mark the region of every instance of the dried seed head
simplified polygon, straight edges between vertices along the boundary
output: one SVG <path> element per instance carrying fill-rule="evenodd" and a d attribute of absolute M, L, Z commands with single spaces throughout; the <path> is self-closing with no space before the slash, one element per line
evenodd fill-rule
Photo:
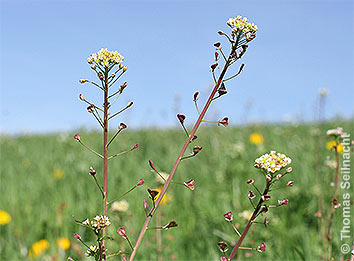
<path fill-rule="evenodd" d="M 215 70 L 218 65 L 218 63 L 213 64 L 211 66 L 212 72 Z"/>
<path fill-rule="evenodd" d="M 194 156 L 195 155 L 201 151 L 202 149 L 202 147 L 200 146 L 194 146 L 193 149 Z"/>
<path fill-rule="evenodd" d="M 229 123 L 228 122 L 228 117 L 226 117 L 224 118 L 217 123 L 220 124 L 221 124 L 226 127 L 226 125 L 227 127 Z"/>
<path fill-rule="evenodd" d="M 222 45 L 220 44 L 222 43 L 218 42 L 213 45 L 217 48 L 218 48 Z"/>
<path fill-rule="evenodd" d="M 195 92 L 194 94 L 194 98 L 193 101 L 196 102 L 198 100 L 199 92 Z"/>
<path fill-rule="evenodd" d="M 221 96 L 227 93 L 227 91 L 224 83 L 222 83 L 220 89 L 219 87 L 218 92 L 219 96 Z"/>
<path fill-rule="evenodd" d="M 264 222 L 264 226 L 267 227 L 268 227 L 269 221 L 267 217 L 265 217 Z"/>
<path fill-rule="evenodd" d="M 177 114 L 177 118 L 178 118 L 181 124 L 184 124 L 184 119 L 185 121 L 186 116 L 181 114 Z"/>
<path fill-rule="evenodd" d="M 233 216 L 231 211 L 230 211 L 224 214 L 224 216 L 226 221 L 231 222 L 233 221 Z"/>
<path fill-rule="evenodd" d="M 94 107 L 95 106 L 91 105 L 87 107 L 87 111 L 90 113 L 94 113 Z"/>
<path fill-rule="evenodd" d="M 257 196 L 252 192 L 254 191 L 249 191 L 248 198 L 252 200 L 253 199 Z"/>
<path fill-rule="evenodd" d="M 186 187 L 193 191 L 195 187 L 194 186 L 194 179 L 190 179 L 189 181 L 183 183 Z"/>
<path fill-rule="evenodd" d="M 126 124 L 122 122 L 122 124 L 121 122 L 118 128 L 118 130 L 122 130 L 128 127 L 127 126 Z"/>
<path fill-rule="evenodd" d="M 123 237 L 123 238 L 127 238 L 126 230 L 124 226 L 123 226 L 119 228 L 117 232 L 118 234 L 119 235 Z"/>
<path fill-rule="evenodd" d="M 264 205 L 261 207 L 260 213 L 264 213 L 268 212 L 268 207 Z"/>
<path fill-rule="evenodd" d="M 177 227 L 178 225 L 176 221 L 172 220 L 169 222 L 169 223 L 164 226 L 163 225 L 163 229 L 167 230 L 168 229 L 173 227 Z"/>
<path fill-rule="evenodd" d="M 271 196 L 269 195 L 262 195 L 262 199 L 263 201 L 267 201 L 270 200 Z"/>
<path fill-rule="evenodd" d="M 150 194 L 150 197 L 154 202 L 156 197 L 159 193 L 159 192 L 155 190 L 148 189 L 148 193 Z"/>
<path fill-rule="evenodd" d="M 225 252 L 229 249 L 227 249 L 228 244 L 225 242 L 219 242 L 217 243 L 219 247 L 221 252 Z"/>
<path fill-rule="evenodd" d="M 294 185 L 294 181 L 289 181 L 287 184 L 287 186 L 293 186 Z"/>
<path fill-rule="evenodd" d="M 263 243 L 258 247 L 257 251 L 259 252 L 263 252 L 266 251 L 266 246 L 265 242 L 261 242 Z"/>
<path fill-rule="evenodd" d="M 254 179 L 249 179 L 247 182 L 247 184 L 253 185 L 255 181 Z"/>
<path fill-rule="evenodd" d="M 91 167 L 90 166 L 89 173 L 90 175 L 95 176 L 96 175 L 96 171 Z"/>
<path fill-rule="evenodd" d="M 272 179 L 272 176 L 269 174 L 266 175 L 266 179 L 269 183 Z"/>

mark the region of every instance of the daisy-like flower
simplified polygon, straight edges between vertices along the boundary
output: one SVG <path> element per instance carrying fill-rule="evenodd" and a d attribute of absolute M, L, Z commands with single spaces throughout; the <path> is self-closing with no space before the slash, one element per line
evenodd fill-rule
<path fill-rule="evenodd" d="M 276 153 L 276 151 L 271 151 L 268 155 L 268 153 L 263 155 L 255 160 L 255 162 L 254 166 L 257 168 L 263 169 L 267 171 L 269 173 L 274 173 L 282 169 L 287 167 L 291 162 L 291 159 L 285 155 L 280 153 Z"/>
<path fill-rule="evenodd" d="M 232 28 L 233 32 L 233 34 L 240 34 L 246 36 L 247 40 L 248 39 L 255 35 L 258 30 L 258 26 L 253 23 L 248 22 L 248 19 L 245 17 L 238 16 L 234 18 L 229 18 L 229 20 L 227 22 L 228 25 Z"/>
<path fill-rule="evenodd" d="M 121 63 L 124 59 L 124 58 L 119 52 L 115 51 L 108 51 L 107 49 L 103 48 L 98 52 L 93 54 L 92 54 L 89 56 L 88 61 L 89 64 L 95 63 L 95 64 L 103 66 L 107 68 L 108 67 L 113 64 L 121 64 Z"/>

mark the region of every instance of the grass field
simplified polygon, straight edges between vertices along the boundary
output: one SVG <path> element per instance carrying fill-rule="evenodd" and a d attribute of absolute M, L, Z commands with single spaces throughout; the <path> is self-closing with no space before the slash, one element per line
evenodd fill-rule
<path fill-rule="evenodd" d="M 247 196 L 249 187 L 245 182 L 252 177 L 263 187 L 264 178 L 253 166 L 254 159 L 271 150 L 279 151 L 292 158 L 293 173 L 286 180 L 295 180 L 294 187 L 276 191 L 272 195 L 272 201 L 286 197 L 290 200 L 288 206 L 272 209 L 267 215 L 270 220 L 269 226 L 255 225 L 246 238 L 244 246 L 257 247 L 264 240 L 268 248 L 262 255 L 254 251 L 240 250 L 240 260 L 319 260 L 328 253 L 320 234 L 319 219 L 315 214 L 319 208 L 319 202 L 324 203 L 323 207 L 328 213 L 333 195 L 333 188 L 329 186 L 335 170 L 325 164 L 327 155 L 334 159 L 334 153 L 326 149 L 326 129 L 342 126 L 353 137 L 353 121 L 342 121 L 311 125 L 254 125 L 246 127 L 204 127 L 197 133 L 198 138 L 193 144 L 203 146 L 203 150 L 194 158 L 183 161 L 173 180 L 182 182 L 194 177 L 197 189 L 191 191 L 182 186 L 174 185 L 168 190 L 169 201 L 160 208 L 162 225 L 173 219 L 179 223 L 178 227 L 162 232 L 163 259 L 192 260 L 218 260 L 221 255 L 217 245 L 218 241 L 232 242 L 238 239 L 230 225 L 224 219 L 223 214 L 231 210 L 241 230 L 246 225 L 245 210 L 252 210 Z M 93 166 L 97 170 L 98 180 L 102 180 L 103 163 L 99 158 L 79 145 L 73 138 L 74 133 L 36 136 L 1 137 L 0 208 L 12 216 L 11 222 L 0 227 L 0 260 L 29 260 L 28 252 L 34 242 L 47 239 L 51 246 L 38 258 L 42 260 L 63 260 L 68 255 L 80 261 L 80 252 L 86 251 L 72 235 L 78 231 L 86 242 L 94 244 L 94 237 L 91 233 L 73 222 L 73 215 L 80 220 L 102 213 L 100 193 L 93 180 L 88 174 L 89 167 Z M 149 169 L 148 160 L 153 160 L 156 167 L 163 172 L 169 172 L 185 140 L 184 132 L 176 126 L 176 130 L 144 130 L 123 132 L 111 147 L 112 153 L 131 148 L 135 143 L 139 143 L 139 149 L 111 161 L 109 167 L 109 199 L 119 196 L 137 183 L 141 177 L 146 183 L 123 198 L 129 203 L 129 210 L 122 214 L 112 213 L 110 217 L 112 224 L 108 231 L 117 239 L 108 244 L 109 251 L 118 250 L 122 245 L 129 251 L 129 246 L 118 237 L 115 231 L 122 225 L 126 226 L 129 238 L 134 243 L 144 221 L 143 198 L 148 198 L 147 188 L 157 188 L 156 175 Z M 157 260 L 156 240 L 157 230 L 149 230 L 138 253 L 137 260 Z M 339 233 L 342 227 L 342 212 L 340 208 L 335 214 L 333 255 L 339 260 L 341 243 Z M 101 152 L 102 139 L 100 134 L 80 131 L 82 141 Z M 264 135 L 264 145 L 250 144 L 249 135 L 255 132 Z M 57 247 L 56 240 L 63 237 L 71 240 L 71 247 L 67 251 Z"/>

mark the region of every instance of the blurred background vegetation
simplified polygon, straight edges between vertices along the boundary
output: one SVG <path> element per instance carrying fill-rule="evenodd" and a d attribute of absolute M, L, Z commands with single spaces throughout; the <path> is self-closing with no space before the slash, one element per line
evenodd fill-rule
<path fill-rule="evenodd" d="M 217 260 L 221 254 L 216 243 L 223 240 L 233 245 L 237 239 L 230 225 L 224 219 L 223 214 L 231 210 L 240 231 L 244 228 L 251 208 L 247 195 L 250 187 L 245 182 L 252 177 L 262 189 L 265 179 L 253 165 L 254 159 L 271 150 L 276 150 L 292 158 L 293 173 L 281 182 L 295 181 L 294 187 L 272 192 L 272 200 L 289 198 L 289 205 L 273 209 L 266 214 L 271 221 L 267 229 L 262 225 L 254 225 L 243 244 L 249 247 L 258 247 L 263 240 L 267 245 L 267 250 L 261 254 L 255 251 L 239 251 L 240 260 L 318 260 L 327 254 L 326 240 L 321 234 L 319 224 L 329 210 L 334 188 L 330 186 L 335 171 L 333 167 L 334 153 L 327 148 L 326 130 L 340 126 L 352 135 L 353 120 L 347 121 L 334 121 L 316 124 L 268 125 L 250 125 L 242 127 L 219 127 L 203 126 L 197 134 L 198 138 L 192 145 L 203 146 L 203 150 L 194 158 L 182 161 L 173 180 L 180 182 L 195 179 L 195 190 L 191 191 L 182 186 L 173 184 L 168 191 L 168 198 L 159 210 L 162 225 L 173 219 L 179 223 L 178 227 L 162 232 L 162 258 L 182 260 Z M 73 238 L 73 233 L 78 232 L 88 244 L 95 244 L 93 234 L 73 222 L 74 215 L 79 221 L 101 213 L 101 199 L 99 190 L 88 173 L 90 165 L 96 170 L 98 179 L 102 181 L 103 161 L 78 144 L 73 138 L 74 132 L 46 135 L 1 136 L 0 141 L 1 155 L 0 212 L 0 260 L 29 260 L 30 256 L 44 260 L 62 260 L 69 255 L 76 260 L 85 259 L 84 253 L 86 249 Z M 123 247 L 129 252 L 129 246 L 115 233 L 120 226 L 126 226 L 128 236 L 134 244 L 144 220 L 143 199 L 148 199 L 147 188 L 157 188 L 161 185 L 147 163 L 152 159 L 159 172 L 169 172 L 185 140 L 184 132 L 178 128 L 167 130 L 125 130 L 112 145 L 110 150 L 112 154 L 132 147 L 136 143 L 140 143 L 137 150 L 109 162 L 109 200 L 117 197 L 136 184 L 141 177 L 146 183 L 123 198 L 130 205 L 126 211 L 111 211 L 109 232 L 116 239 L 107 245 L 111 253 Z M 157 260 L 157 230 L 149 230 L 137 255 L 137 260 Z M 81 130 L 80 135 L 83 141 L 97 151 L 101 151 L 102 138 L 100 133 Z M 340 208 L 335 214 L 334 231 L 334 256 L 340 256 L 340 237 L 339 232 L 342 227 L 342 212 Z M 322 217 L 314 216 L 322 208 Z M 157 220 L 155 216 L 151 224 L 156 225 Z M 265 217 L 260 217 L 258 221 L 263 221 Z"/>

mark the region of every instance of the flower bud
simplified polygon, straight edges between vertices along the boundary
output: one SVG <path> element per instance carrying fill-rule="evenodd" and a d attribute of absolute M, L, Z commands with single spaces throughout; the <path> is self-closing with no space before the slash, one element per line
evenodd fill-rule
<path fill-rule="evenodd" d="M 122 69 L 124 66 L 121 64 L 119 64 L 119 68 Z"/>
<path fill-rule="evenodd" d="M 75 238 L 79 240 L 81 240 L 81 236 L 77 233 L 75 233 L 74 235 L 74 239 Z"/>
<path fill-rule="evenodd" d="M 98 75 L 99 79 L 103 80 L 104 79 L 104 75 L 100 72 Z"/>
<path fill-rule="evenodd" d="M 286 173 L 291 173 L 292 171 L 292 167 L 288 167 L 286 170 Z"/>
<path fill-rule="evenodd" d="M 133 102 L 131 101 L 127 104 L 126 108 L 128 108 L 132 106 L 133 104 Z"/>
<path fill-rule="evenodd" d="M 280 180 L 281 179 L 283 175 L 281 174 L 277 174 L 276 177 L 277 180 Z"/>
<path fill-rule="evenodd" d="M 212 73 L 218 65 L 218 63 L 213 64 L 211 65 Z"/>
<path fill-rule="evenodd" d="M 120 86 L 119 91 L 122 92 L 123 92 L 123 91 L 127 86 L 127 82 L 125 82 Z"/>
<path fill-rule="evenodd" d="M 75 139 L 78 141 L 80 141 L 80 137 L 79 134 L 75 134 L 74 136 L 74 140 Z"/>
<path fill-rule="evenodd" d="M 127 70 L 127 66 L 124 66 L 123 68 L 123 72 L 126 72 Z"/>
<path fill-rule="evenodd" d="M 192 179 L 188 181 L 183 183 L 186 187 L 193 191 L 194 189 L 194 179 Z"/>
<path fill-rule="evenodd" d="M 149 160 L 149 164 L 151 168 L 155 171 L 157 171 L 152 161 L 153 160 Z"/>
<path fill-rule="evenodd" d="M 130 150 L 133 150 L 137 148 L 138 148 L 139 144 L 135 144 L 133 148 Z"/>
<path fill-rule="evenodd" d="M 96 65 L 94 64 L 92 64 L 91 67 L 91 69 L 95 70 L 96 69 Z"/>
<path fill-rule="evenodd" d="M 220 35 L 225 35 L 225 33 L 223 31 L 219 30 L 218 33 Z"/>
<path fill-rule="evenodd" d="M 265 227 L 268 227 L 269 221 L 267 217 L 266 216 L 263 223 Z"/>
<path fill-rule="evenodd" d="M 141 178 L 137 184 L 137 186 L 140 186 L 144 184 L 144 180 L 142 179 Z"/>
<path fill-rule="evenodd" d="M 228 260 L 225 256 L 221 256 L 220 259 L 220 261 L 228 261 Z"/>
<path fill-rule="evenodd" d="M 84 83 L 88 80 L 84 79 L 80 79 L 79 81 L 80 83 Z"/>
<path fill-rule="evenodd" d="M 147 212 L 148 206 L 148 204 L 145 198 L 144 199 L 143 203 L 144 211 Z"/>
<path fill-rule="evenodd" d="M 224 216 L 226 221 L 231 222 L 233 221 L 233 216 L 231 211 L 230 211 L 224 214 Z"/>
<path fill-rule="evenodd" d="M 81 94 L 80 93 L 79 98 L 80 100 L 85 101 L 85 99 L 83 95 Z"/>
<path fill-rule="evenodd" d="M 218 42 L 213 45 L 217 48 L 218 48 L 222 45 L 220 44 L 222 43 Z"/>
<path fill-rule="evenodd" d="M 227 91 L 224 83 L 222 83 L 220 89 L 219 87 L 218 92 L 219 96 L 221 96 L 227 93 Z"/>

